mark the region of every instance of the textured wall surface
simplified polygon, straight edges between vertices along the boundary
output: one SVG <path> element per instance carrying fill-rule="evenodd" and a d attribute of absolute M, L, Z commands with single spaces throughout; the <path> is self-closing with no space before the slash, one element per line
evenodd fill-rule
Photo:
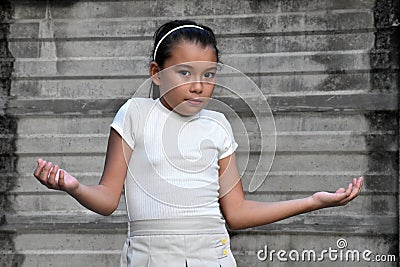
<path fill-rule="evenodd" d="M 45 189 L 32 176 L 36 158 L 43 157 L 59 164 L 86 184 L 97 184 L 102 171 L 110 123 L 118 108 L 147 77 L 153 33 L 158 26 L 172 18 L 189 18 L 212 27 L 217 34 L 223 62 L 242 71 L 254 80 L 268 100 L 274 115 L 277 134 L 277 149 L 275 159 L 267 179 L 255 193 L 246 192 L 247 198 L 268 201 L 282 200 L 308 196 L 318 190 L 332 191 L 347 184 L 352 177 L 365 176 L 365 186 L 361 195 L 348 206 L 317 211 L 272 224 L 242 231 L 231 231 L 232 248 L 239 266 L 385 266 L 397 266 L 399 253 L 398 218 L 398 163 L 399 13 L 399 0 L 372 0 L 336 1 L 322 0 L 214 1 L 210 0 L 194 1 L 173 0 L 161 1 L 33 1 L 1 1 L 0 92 L 0 205 L 2 209 L 0 215 L 0 256 L 2 266 L 116 266 L 126 233 L 125 204 L 122 197 L 119 209 L 110 217 L 99 216 L 86 210 L 66 194 Z M 360 251 L 369 250 L 374 254 L 396 255 L 397 262 L 344 262 L 325 259 L 321 262 L 281 262 L 277 259 L 260 261 L 255 254 L 267 245 L 269 250 L 311 250 L 338 249 L 336 242 L 340 237 L 347 241 L 347 249 Z M 254 132 L 249 134 L 251 148 L 260 149 L 257 130 L 251 116 L 234 96 L 220 98 L 235 109 Z M 257 153 L 252 153 L 248 170 L 243 179 L 245 187 L 257 159 Z M 258 97 L 247 91 L 247 99 L 253 108 L 260 104 Z M 233 128 L 239 127 L 240 121 L 231 117 Z M 239 161 L 247 154 L 239 149 Z M 247 137 L 235 132 L 239 140 Z"/>
<path fill-rule="evenodd" d="M 8 112 L 8 107 L 9 103 L 12 98 L 11 94 L 11 81 L 14 61 L 14 57 L 10 52 L 8 39 L 10 31 L 10 26 L 9 22 L 12 14 L 12 7 L 9 1 L 2 1 L 0 4 L 0 228 L 4 229 L 3 227 L 6 223 L 10 205 L 9 199 L 6 192 L 11 191 L 19 177 L 17 173 L 17 150 L 16 146 L 17 128 L 17 118 Z M 5 231 L 0 231 L 0 261 L 4 266 L 13 265 L 19 266 L 23 262 L 24 256 L 14 250 L 14 245 L 15 231 L 7 231 L 5 228 Z"/>

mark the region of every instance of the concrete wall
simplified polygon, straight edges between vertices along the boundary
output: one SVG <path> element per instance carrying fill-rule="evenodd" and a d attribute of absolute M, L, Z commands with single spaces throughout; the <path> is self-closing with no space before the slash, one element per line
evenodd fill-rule
<path fill-rule="evenodd" d="M 8 212 L 8 208 L 11 204 L 7 196 L 7 192 L 12 189 L 18 179 L 16 162 L 17 156 L 16 157 L 17 118 L 8 112 L 8 105 L 11 98 L 11 80 L 13 69 L 14 57 L 10 52 L 8 47 L 9 43 L 7 39 L 10 31 L 10 26 L 9 22 L 11 18 L 11 4 L 6 1 L 0 2 L 0 229 L 0 248 L 1 252 L 0 257 L 0 261 L 3 266 L 9 266 L 8 263 L 17 265 L 23 261 L 23 255 L 16 253 L 8 253 L 14 250 L 14 242 L 15 232 L 11 231 L 3 230 L 6 223 Z"/>
<path fill-rule="evenodd" d="M 326 0 L 298 1 L 227 1 L 29 1 L 2 1 L 1 89 L 0 93 L 1 187 L 1 258 L 3 266 L 116 266 L 126 233 L 126 223 L 123 200 L 116 214 L 105 218 L 87 211 L 65 194 L 48 190 L 35 181 L 32 174 L 37 157 L 44 157 L 60 164 L 86 184 L 96 184 L 102 171 L 109 125 L 117 109 L 147 77 L 153 32 L 161 24 L 173 18 L 189 18 L 212 27 L 218 36 L 223 62 L 243 71 L 252 78 L 266 96 L 274 114 L 277 133 L 277 147 L 276 156 L 267 180 L 255 193 L 245 193 L 249 199 L 273 201 L 307 196 L 318 190 L 332 191 L 346 184 L 351 177 L 366 176 L 365 186 L 361 196 L 348 206 L 317 211 L 258 228 L 241 231 L 231 231 L 232 247 L 239 266 L 314 266 L 309 262 L 281 262 L 275 257 L 273 262 L 257 260 L 256 252 L 267 245 L 270 250 L 310 250 L 337 249 L 338 238 L 345 238 L 349 249 L 362 251 L 369 249 L 375 254 L 398 255 L 398 85 L 399 0 L 380 0 L 330 1 Z M 251 128 L 251 115 L 236 105 L 235 97 L 220 98 L 232 105 Z M 397 263 L 345 262 L 351 266 L 397 266 Z M 318 266 L 344 266 L 343 262 L 326 259 Z M 257 156 L 251 155 L 250 167 L 243 180 L 246 186 Z M 250 93 L 248 99 L 251 106 L 258 107 L 258 98 Z M 257 147 L 259 140 L 251 138 L 251 147 Z M 231 117 L 234 128 L 240 123 Z M 239 151 L 239 160 L 246 154 Z"/>

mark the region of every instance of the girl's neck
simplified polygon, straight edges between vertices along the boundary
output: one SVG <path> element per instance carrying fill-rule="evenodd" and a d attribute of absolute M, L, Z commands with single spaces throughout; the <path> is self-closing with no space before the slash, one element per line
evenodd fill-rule
<path fill-rule="evenodd" d="M 197 113 L 192 115 L 187 115 L 181 114 L 177 112 L 169 105 L 165 99 L 161 96 L 158 100 L 159 100 L 161 108 L 174 114 L 185 119 L 190 119 L 196 117 L 198 117 L 201 110 Z"/>

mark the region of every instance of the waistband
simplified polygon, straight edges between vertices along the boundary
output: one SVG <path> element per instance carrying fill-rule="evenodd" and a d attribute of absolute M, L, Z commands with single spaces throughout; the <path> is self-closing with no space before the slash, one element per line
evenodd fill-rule
<path fill-rule="evenodd" d="M 178 218 L 160 219 L 138 220 L 129 222 L 129 229 L 128 236 L 133 237 L 133 236 L 154 235 L 176 235 L 180 234 L 184 235 L 199 234 L 224 234 L 228 232 L 225 226 L 225 222 L 222 218 L 212 217 L 189 217 L 187 218 Z"/>

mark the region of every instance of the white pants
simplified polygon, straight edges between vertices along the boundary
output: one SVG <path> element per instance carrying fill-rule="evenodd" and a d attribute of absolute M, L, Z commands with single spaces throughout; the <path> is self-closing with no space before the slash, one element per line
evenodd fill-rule
<path fill-rule="evenodd" d="M 186 267 L 236 267 L 236 263 L 230 248 L 230 239 L 223 220 L 218 218 L 206 217 L 201 217 L 197 218 L 170 219 L 152 220 L 147 220 L 130 222 L 130 227 L 129 236 L 125 242 L 120 262 L 120 267 Z"/>

